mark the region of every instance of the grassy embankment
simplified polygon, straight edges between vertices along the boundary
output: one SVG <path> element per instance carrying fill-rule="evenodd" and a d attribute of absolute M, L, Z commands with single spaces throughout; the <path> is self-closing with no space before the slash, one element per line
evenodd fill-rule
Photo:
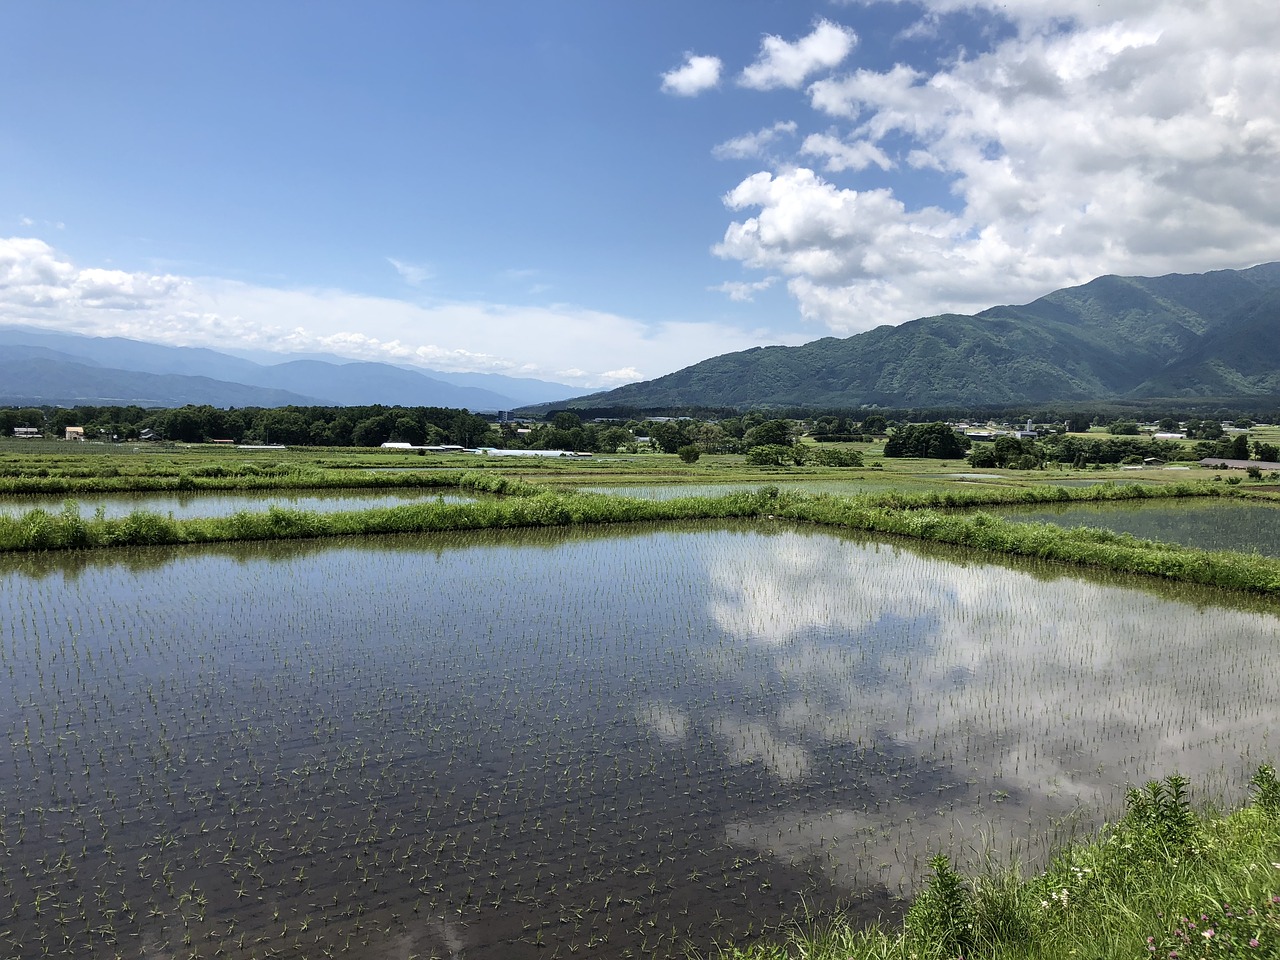
<path fill-rule="evenodd" d="M 657 502 L 609 495 L 554 492 L 496 472 L 474 472 L 446 475 L 450 488 L 507 495 L 501 499 L 461 504 L 433 502 L 339 513 L 324 513 L 278 508 L 214 518 L 178 519 L 143 510 L 122 518 L 84 517 L 70 500 L 59 513 L 36 509 L 19 516 L 0 516 L 0 550 L 22 551 L 430 532 L 436 531 L 733 518 L 777 518 L 962 546 L 992 554 L 1019 556 L 1270 594 L 1280 593 L 1280 560 L 1249 554 L 1210 551 L 1143 540 L 1106 531 L 1004 521 L 988 514 L 961 511 L 988 505 L 1051 503 L 1231 495 L 1235 488 L 1211 483 L 1085 487 L 967 488 L 941 493 L 895 493 L 852 496 L 806 495 L 769 488 L 714 497 L 688 497 Z"/>
<path fill-rule="evenodd" d="M 1255 777 L 1252 803 L 1226 816 L 1197 815 L 1188 804 L 1186 781 L 1175 776 L 1130 792 L 1127 813 L 1114 827 L 1104 829 L 1093 842 L 1072 846 L 1058 854 L 1044 873 L 1024 880 L 1011 870 L 993 867 L 973 879 L 960 876 L 943 856 L 930 861 L 935 872 L 899 926 L 857 926 L 835 919 L 810 928 L 799 927 L 788 937 L 721 951 L 720 960 L 991 960 L 1109 960 L 1280 957 L 1280 786 L 1271 767 L 1262 767 Z"/>

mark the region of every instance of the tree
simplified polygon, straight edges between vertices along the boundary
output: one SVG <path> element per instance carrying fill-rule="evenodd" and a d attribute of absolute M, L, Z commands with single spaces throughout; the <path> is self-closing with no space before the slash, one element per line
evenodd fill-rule
<path fill-rule="evenodd" d="M 764 445 L 773 445 L 790 446 L 792 442 L 791 425 L 789 421 L 780 419 L 773 419 L 748 429 L 744 437 L 744 443 L 747 448 Z"/>
<path fill-rule="evenodd" d="M 412 417 L 406 415 L 400 417 L 396 420 L 390 436 L 390 441 L 401 442 L 406 442 L 412 445 L 422 445 L 424 441 L 424 435 L 421 425 Z"/>
<path fill-rule="evenodd" d="M 1259 461 L 1276 462 L 1280 462 L 1280 445 L 1266 443 L 1258 441 L 1254 445 L 1254 458 Z"/>
<path fill-rule="evenodd" d="M 677 454 L 684 463 L 691 464 L 697 462 L 701 455 L 701 452 L 697 446 L 690 444 L 681 447 L 677 450 Z"/>
<path fill-rule="evenodd" d="M 886 443 L 884 453 L 886 457 L 914 457 L 938 459 L 963 458 L 969 441 L 942 421 L 933 423 L 907 425 L 895 431 Z"/>
<path fill-rule="evenodd" d="M 877 414 L 866 416 L 861 425 L 863 433 L 878 435 L 884 434 L 887 429 L 887 422 L 884 416 Z"/>
<path fill-rule="evenodd" d="M 749 448 L 746 453 L 746 462 L 753 465 L 766 466 L 784 466 L 793 462 L 793 449 L 790 445 L 772 444 L 763 444 Z"/>
<path fill-rule="evenodd" d="M 651 442 L 665 453 L 676 453 L 680 447 L 685 445 L 688 441 L 682 425 L 674 421 L 654 422 L 650 429 Z"/>
<path fill-rule="evenodd" d="M 1245 460 L 1249 459 L 1250 455 L 1249 439 L 1247 433 L 1239 433 L 1232 439 L 1229 457 L 1233 459 Z"/>

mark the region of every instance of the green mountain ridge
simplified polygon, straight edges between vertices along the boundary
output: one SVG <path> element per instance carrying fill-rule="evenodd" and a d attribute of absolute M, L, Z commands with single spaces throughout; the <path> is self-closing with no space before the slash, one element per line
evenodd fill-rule
<path fill-rule="evenodd" d="M 629 407 L 644 409 L 685 406 L 728 407 L 772 406 L 829 408 L 992 405 L 1065 401 L 1088 402 L 1186 397 L 1253 398 L 1280 395 L 1280 262 L 1245 269 L 1152 278 L 1108 276 L 1058 291 L 1025 305 L 997 306 L 973 315 L 944 314 L 875 329 L 847 338 L 825 338 L 795 347 L 761 347 L 715 357 L 662 377 L 579 398 L 561 405 L 568 408 Z"/>

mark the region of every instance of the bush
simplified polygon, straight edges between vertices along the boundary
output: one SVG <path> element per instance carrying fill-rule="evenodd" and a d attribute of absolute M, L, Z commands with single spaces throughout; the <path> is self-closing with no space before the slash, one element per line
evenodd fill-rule
<path fill-rule="evenodd" d="M 676 452 L 680 459 L 687 464 L 692 464 L 697 462 L 701 455 L 701 452 L 697 446 L 689 444 L 679 447 Z"/>
<path fill-rule="evenodd" d="M 822 466 L 835 467 L 859 467 L 863 465 L 863 459 L 860 453 L 855 450 L 836 448 L 821 448 L 811 452 L 810 461 Z"/>

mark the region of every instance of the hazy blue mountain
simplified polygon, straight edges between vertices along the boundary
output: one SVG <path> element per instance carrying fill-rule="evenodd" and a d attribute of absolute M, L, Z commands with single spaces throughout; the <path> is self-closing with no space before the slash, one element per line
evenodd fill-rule
<path fill-rule="evenodd" d="M 0 327 L 0 403 L 7 397 L 45 397 L 47 403 L 108 403 L 119 397 L 182 396 L 194 398 L 182 401 L 220 406 L 275 405 L 304 402 L 327 405 L 391 405 L 464 407 L 473 411 L 505 409 L 578 395 L 583 391 L 566 385 L 490 374 L 438 374 L 386 363 L 355 362 L 324 355 L 280 362 L 276 354 L 269 363 L 204 348 L 174 347 L 121 338 L 92 337 L 20 326 Z M 36 357 L 50 361 L 18 373 L 11 363 Z M 287 400 L 228 400 L 232 397 L 294 397 Z M 201 381 L 183 386 L 177 380 L 187 376 Z M 143 375 L 165 376 L 165 387 Z M 85 371 L 93 367 L 103 372 L 92 378 Z M 139 376 L 133 387 L 129 386 L 129 374 Z M 214 384 L 242 387 L 237 391 Z"/>
<path fill-rule="evenodd" d="M 889 407 L 1002 405 L 1050 401 L 1103 401 L 1193 396 L 1240 399 L 1280 395 L 1280 262 L 1242 270 L 1147 278 L 1109 276 L 1050 294 L 1027 305 L 994 307 L 973 316 L 943 315 L 879 328 L 845 339 L 827 338 L 800 346 L 759 348 L 718 356 L 656 379 L 574 399 L 563 406 L 658 408 L 682 406 L 737 407 L 764 405 L 854 408 L 871 404 Z"/>
<path fill-rule="evenodd" d="M 316 405 L 319 400 L 288 391 L 220 381 L 205 377 L 143 373 L 98 366 L 42 347 L 0 346 L 0 405 L 135 405 L 147 407 L 175 407 L 190 404 L 206 404 L 222 407 Z"/>

